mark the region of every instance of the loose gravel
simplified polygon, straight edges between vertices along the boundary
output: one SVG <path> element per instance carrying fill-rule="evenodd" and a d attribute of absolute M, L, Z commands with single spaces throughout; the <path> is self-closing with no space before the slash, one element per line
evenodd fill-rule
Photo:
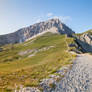
<path fill-rule="evenodd" d="M 74 64 L 72 68 L 69 72 L 67 72 L 65 76 L 61 81 L 56 84 L 56 86 L 55 90 L 51 91 L 54 92 L 92 92 L 92 56 L 87 54 L 81 54 L 80 56 L 79 54 L 74 62 Z"/>

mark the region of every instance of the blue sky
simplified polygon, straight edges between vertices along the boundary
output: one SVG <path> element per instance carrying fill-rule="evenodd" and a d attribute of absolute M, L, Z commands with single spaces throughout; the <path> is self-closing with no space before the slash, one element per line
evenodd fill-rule
<path fill-rule="evenodd" d="M 64 22 L 66 24 L 76 32 L 81 32 L 85 31 L 89 29 L 92 29 L 92 0 L 0 0 L 0 35 L 3 34 L 5 34 L 13 32 L 23 27 L 25 27 L 38 22 L 41 21 L 47 20 L 47 19 L 55 17 L 59 17 L 63 23 Z"/>

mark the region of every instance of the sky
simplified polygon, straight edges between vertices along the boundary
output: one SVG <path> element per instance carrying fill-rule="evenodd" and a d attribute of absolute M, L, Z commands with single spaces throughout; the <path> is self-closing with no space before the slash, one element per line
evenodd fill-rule
<path fill-rule="evenodd" d="M 61 21 L 71 28 L 71 29 L 77 33 L 80 33 L 90 29 L 92 29 L 92 0 L 0 0 L 0 35 L 9 33 L 14 32 L 23 27 L 26 27 L 38 22 L 47 20 L 49 19 L 58 17 Z"/>

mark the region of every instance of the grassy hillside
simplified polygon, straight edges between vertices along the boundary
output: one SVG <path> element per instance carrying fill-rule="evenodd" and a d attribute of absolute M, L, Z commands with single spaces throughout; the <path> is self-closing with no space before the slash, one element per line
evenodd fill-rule
<path fill-rule="evenodd" d="M 78 33 L 75 35 L 79 36 L 84 35 L 82 34 L 87 33 L 91 35 L 92 35 L 92 29 L 89 30 L 82 33 Z"/>
<path fill-rule="evenodd" d="M 34 86 L 38 86 L 39 83 L 42 78 L 44 78 L 48 77 L 49 74 L 51 74 L 55 73 L 56 70 L 63 66 L 71 63 L 70 61 L 73 59 L 74 55 L 71 55 L 67 50 L 69 49 L 67 43 L 69 44 L 74 41 L 73 40 L 72 38 L 66 38 L 66 36 L 65 35 L 61 35 L 55 34 L 47 33 L 42 36 L 36 38 L 32 40 L 19 44 L 11 45 L 13 44 L 2 46 L 3 50 L 4 51 L 0 52 L 0 89 L 1 87 L 0 91 L 1 92 L 1 90 L 6 90 L 6 92 L 10 92 L 10 89 L 12 89 L 16 86 L 14 85 Z M 5 89 L 2 89 L 3 88 Z"/>

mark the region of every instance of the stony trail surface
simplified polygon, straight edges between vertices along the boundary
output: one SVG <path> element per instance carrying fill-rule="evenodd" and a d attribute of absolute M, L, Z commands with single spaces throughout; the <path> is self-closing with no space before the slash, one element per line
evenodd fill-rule
<path fill-rule="evenodd" d="M 86 54 L 79 54 L 81 55 L 77 55 L 76 61 L 75 59 L 72 67 L 69 71 L 69 68 L 67 72 L 62 79 L 58 80 L 59 81 L 54 83 L 56 84 L 51 88 L 50 88 L 46 85 L 43 91 L 44 92 L 92 92 L 92 55 Z M 35 88 L 32 88 L 28 87 L 26 88 L 23 89 L 23 88 L 19 91 L 18 92 L 39 92 L 41 91 Z M 44 81 L 43 83 L 45 83 Z M 14 91 L 16 92 L 18 91 Z"/>
<path fill-rule="evenodd" d="M 92 92 L 92 56 L 88 54 L 80 54 L 80 56 L 79 54 L 74 62 L 74 64 L 71 70 L 67 72 L 64 78 L 56 84 L 56 88 L 51 92 Z"/>

